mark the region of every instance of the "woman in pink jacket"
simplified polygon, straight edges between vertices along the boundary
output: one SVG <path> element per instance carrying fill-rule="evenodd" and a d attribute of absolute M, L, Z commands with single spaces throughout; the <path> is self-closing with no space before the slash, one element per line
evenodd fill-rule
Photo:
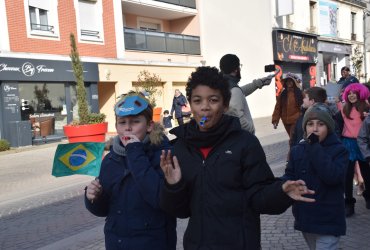
<path fill-rule="evenodd" d="M 354 83 L 347 86 L 344 91 L 342 97 L 344 104 L 338 102 L 338 107 L 341 115 L 337 116 L 338 120 L 343 120 L 343 126 L 341 133 L 342 142 L 349 152 L 349 164 L 347 170 L 345 188 L 345 201 L 346 217 L 352 216 L 354 213 L 354 205 L 356 200 L 353 196 L 353 184 L 354 172 L 356 161 L 358 161 L 360 168 L 368 167 L 368 165 L 361 153 L 357 143 L 357 137 L 363 121 L 365 117 L 363 113 L 368 112 L 368 105 L 366 101 L 370 94 L 368 89 L 362 84 L 358 83 Z"/>

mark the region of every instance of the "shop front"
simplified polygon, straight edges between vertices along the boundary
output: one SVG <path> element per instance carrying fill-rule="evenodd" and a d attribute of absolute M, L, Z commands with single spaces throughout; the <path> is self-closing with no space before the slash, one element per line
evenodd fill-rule
<path fill-rule="evenodd" d="M 289 30 L 281 29 L 276 29 L 272 31 L 273 37 L 273 45 L 274 61 L 275 67 L 280 69 L 280 72 L 275 76 L 276 88 L 276 95 L 280 94 L 283 88 L 281 80 L 288 72 L 296 74 L 302 79 L 302 90 L 316 85 L 316 73 L 317 51 L 317 36 L 312 34 L 297 32 L 293 32 Z"/>
<path fill-rule="evenodd" d="M 323 41 L 318 41 L 318 53 L 317 76 L 321 85 L 324 86 L 329 82 L 337 82 L 341 76 L 341 67 L 350 65 L 351 44 L 345 44 L 335 43 Z"/>
<path fill-rule="evenodd" d="M 44 60 L 21 58 L 0 58 L 0 109 L 1 113 L 0 120 L 0 138 L 8 140 L 13 147 L 23 146 L 48 142 L 58 140 L 64 138 L 63 130 L 63 126 L 71 122 L 77 116 L 76 85 L 70 61 L 64 61 Z M 87 88 L 87 93 L 88 99 L 92 112 L 99 112 L 97 83 L 98 81 L 98 65 L 95 63 L 83 63 L 85 84 Z"/>

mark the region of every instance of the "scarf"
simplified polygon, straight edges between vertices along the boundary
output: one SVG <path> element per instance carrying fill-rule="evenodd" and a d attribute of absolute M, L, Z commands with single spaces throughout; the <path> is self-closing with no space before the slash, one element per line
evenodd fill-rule
<path fill-rule="evenodd" d="M 240 124 L 238 118 L 226 115 L 223 115 L 219 122 L 214 126 L 207 131 L 200 131 L 199 127 L 194 119 L 188 123 L 181 126 L 175 128 L 170 131 L 171 134 L 173 134 L 182 139 L 185 140 L 188 145 L 199 148 L 209 147 L 213 147 L 223 140 L 233 131 L 237 129 L 241 129 Z"/>
<path fill-rule="evenodd" d="M 113 145 L 112 147 L 114 152 L 118 155 L 122 156 L 126 156 L 126 152 L 125 148 L 122 143 L 119 136 L 118 135 L 113 138 Z M 142 143 L 147 144 L 150 142 L 149 137 L 149 135 L 147 134 L 142 142 Z"/>

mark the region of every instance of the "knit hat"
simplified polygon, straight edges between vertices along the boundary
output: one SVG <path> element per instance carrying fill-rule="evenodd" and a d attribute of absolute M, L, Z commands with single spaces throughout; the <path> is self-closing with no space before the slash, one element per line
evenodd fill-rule
<path fill-rule="evenodd" d="M 325 123 L 328 128 L 329 131 L 331 132 L 335 131 L 335 123 L 331 115 L 331 113 L 327 105 L 326 105 L 322 103 L 315 103 L 314 105 L 307 109 L 307 110 L 304 115 L 302 125 L 303 130 L 306 132 L 306 126 L 308 122 L 308 121 L 317 119 Z"/>
<path fill-rule="evenodd" d="M 349 101 L 348 98 L 349 93 L 352 92 L 357 93 L 359 100 L 363 101 L 367 100 L 370 95 L 368 88 L 362 84 L 358 83 L 352 83 L 346 87 L 343 93 L 342 98 L 343 99 L 347 102 Z"/>
<path fill-rule="evenodd" d="M 134 115 L 136 115 L 146 110 L 149 105 L 149 103 L 147 99 L 142 95 L 138 93 L 131 93 L 127 95 L 124 95 L 115 105 L 114 110 L 116 115 L 120 117 Z"/>
<path fill-rule="evenodd" d="M 232 54 L 225 54 L 220 60 L 220 68 L 221 72 L 225 74 L 229 74 L 233 71 L 237 69 L 240 65 L 240 61 L 238 57 L 236 55 Z"/>

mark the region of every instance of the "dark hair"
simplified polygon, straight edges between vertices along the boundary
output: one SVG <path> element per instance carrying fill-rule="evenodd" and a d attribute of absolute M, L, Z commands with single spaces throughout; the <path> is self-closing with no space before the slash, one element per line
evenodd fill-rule
<path fill-rule="evenodd" d="M 240 64 L 240 60 L 239 59 L 236 55 L 232 54 L 225 54 L 220 60 L 220 68 L 221 72 L 225 74 L 229 74 L 235 70 L 239 68 Z"/>
<path fill-rule="evenodd" d="M 169 114 L 169 110 L 164 110 L 164 114 Z"/>
<path fill-rule="evenodd" d="M 192 72 L 189 78 L 187 83 L 186 90 L 187 99 L 191 102 L 191 97 L 193 89 L 200 85 L 209 87 L 216 90 L 220 90 L 223 100 L 225 106 L 228 107 L 231 96 L 231 94 L 227 80 L 226 80 L 216 67 L 211 67 L 206 66 L 202 67 L 197 67 L 196 71 Z"/>
<path fill-rule="evenodd" d="M 346 71 L 350 71 L 349 67 L 345 66 L 341 68 L 341 71 L 344 71 L 342 70 Z"/>
<path fill-rule="evenodd" d="M 364 112 L 368 112 L 368 105 L 365 100 L 361 100 L 359 94 L 359 92 L 355 92 L 358 101 L 355 103 L 354 104 L 348 101 L 347 103 L 346 101 L 343 107 L 343 112 L 347 119 L 353 120 L 350 115 L 352 108 L 355 107 L 355 108 L 360 114 L 361 121 L 365 119 Z"/>
<path fill-rule="evenodd" d="M 314 102 L 319 103 L 325 103 L 325 102 L 327 98 L 327 94 L 325 89 L 320 87 L 312 87 L 305 90 L 304 89 L 304 93 L 308 95 L 309 100 L 314 100 Z"/>
<path fill-rule="evenodd" d="M 296 101 L 297 107 L 301 107 L 301 106 L 303 103 L 303 96 L 302 92 L 294 82 L 293 86 L 294 96 Z M 280 97 L 284 106 L 287 104 L 288 94 L 288 89 L 286 88 L 284 88 L 282 92 L 279 97 Z M 295 81 L 293 80 L 292 80 L 293 82 Z M 284 82 L 286 82 L 285 80 Z"/>

